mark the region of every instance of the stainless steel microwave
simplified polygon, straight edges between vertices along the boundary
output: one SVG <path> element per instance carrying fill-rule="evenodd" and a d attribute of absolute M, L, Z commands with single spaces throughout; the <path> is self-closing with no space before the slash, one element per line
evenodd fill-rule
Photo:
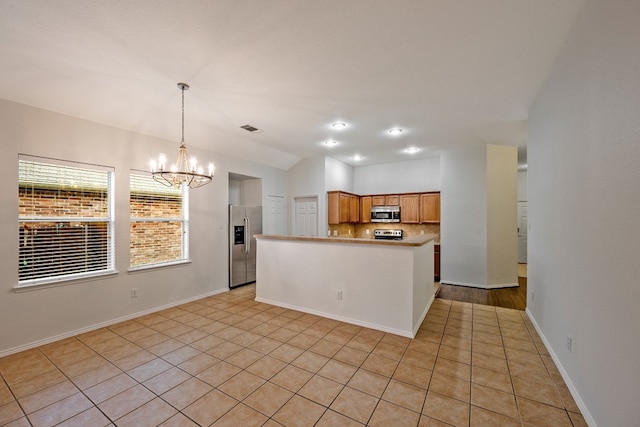
<path fill-rule="evenodd" d="M 400 206 L 373 206 L 371 209 L 371 222 L 394 223 L 400 222 Z"/>

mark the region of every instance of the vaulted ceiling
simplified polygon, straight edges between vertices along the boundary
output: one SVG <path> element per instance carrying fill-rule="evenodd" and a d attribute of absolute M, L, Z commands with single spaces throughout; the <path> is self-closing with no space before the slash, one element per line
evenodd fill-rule
<path fill-rule="evenodd" d="M 491 143 L 526 147 L 528 113 L 583 6 L 584 0 L 132 0 L 0 0 L 0 98 L 22 103 L 175 141 L 180 142 L 180 92 L 176 84 L 184 81 L 192 87 L 185 95 L 185 135 L 187 144 L 287 169 L 304 157 L 326 154 L 355 166 L 435 156 L 444 149 Z M 349 125 L 339 132 L 329 126 L 338 120 Z M 262 130 L 252 134 L 239 127 L 248 124 Z M 395 137 L 386 132 L 394 126 L 404 130 Z M 333 148 L 323 144 L 328 138 L 338 142 Z M 411 146 L 420 150 L 413 155 L 403 151 Z M 352 159 L 355 153 L 363 157 L 359 162 Z"/>

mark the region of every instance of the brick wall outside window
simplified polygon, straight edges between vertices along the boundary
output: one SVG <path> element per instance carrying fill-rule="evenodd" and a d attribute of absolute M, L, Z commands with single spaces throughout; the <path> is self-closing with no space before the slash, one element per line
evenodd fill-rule
<path fill-rule="evenodd" d="M 130 265 L 134 267 L 144 265 L 180 260 L 182 256 L 182 221 L 163 221 L 159 220 L 151 221 L 136 221 L 132 219 L 130 223 Z M 130 202 L 131 218 L 182 218 L 182 199 L 164 196 L 144 195 L 132 195 Z"/>

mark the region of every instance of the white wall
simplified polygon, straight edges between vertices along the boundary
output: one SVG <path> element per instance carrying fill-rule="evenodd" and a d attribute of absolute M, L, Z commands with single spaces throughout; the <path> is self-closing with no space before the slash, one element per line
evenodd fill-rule
<path fill-rule="evenodd" d="M 286 307 L 413 338 L 434 298 L 433 275 L 433 263 L 424 263 L 423 259 L 433 259 L 433 240 L 421 246 L 374 245 L 348 242 L 306 241 L 259 238 L 257 244 L 261 255 L 257 260 L 257 278 L 259 285 L 256 290 L 256 300 Z M 342 291 L 342 299 L 336 299 L 336 291 Z M 396 267 L 390 270 L 389 265 Z"/>
<path fill-rule="evenodd" d="M 440 230 L 441 252 L 441 282 L 485 286 L 487 274 L 487 236 L 486 232 L 487 216 L 487 173 L 486 169 L 487 153 L 485 146 L 472 149 L 445 150 L 441 155 L 441 219 Z"/>
<path fill-rule="evenodd" d="M 640 200 L 640 51 L 638 47 L 640 2 L 619 0 L 589 1 L 530 113 L 528 147 L 528 186 L 530 230 L 528 275 L 529 287 L 528 309 L 579 398 L 584 415 L 591 426 L 636 426 L 640 417 L 640 289 L 639 222 Z M 573 351 L 569 353 L 566 346 L 567 335 L 573 337 Z"/>
<path fill-rule="evenodd" d="M 289 186 L 288 189 L 288 201 L 289 211 L 286 213 L 289 220 L 288 234 L 293 234 L 293 211 L 295 207 L 294 199 L 297 197 L 318 196 L 318 235 L 323 236 L 327 234 L 327 207 L 325 181 L 325 156 L 314 157 L 303 159 L 291 168 L 289 170 L 287 174 Z"/>
<path fill-rule="evenodd" d="M 191 148 L 189 152 L 201 159 L 210 159 L 216 163 L 216 176 L 211 184 L 190 192 L 190 249 L 191 263 L 181 266 L 129 273 L 129 211 L 128 194 L 130 169 L 147 169 L 149 160 L 160 152 L 177 154 L 178 141 L 166 141 L 0 99 L 0 176 L 7 189 L 0 196 L 0 270 L 2 274 L 0 285 L 0 355 L 35 343 L 107 322 L 202 295 L 223 291 L 228 288 L 227 229 L 228 171 L 262 178 L 265 194 L 286 194 L 286 171 Z M 17 227 L 18 183 L 18 153 L 110 166 L 115 168 L 116 263 L 117 275 L 97 280 L 87 280 L 61 286 L 18 293 L 12 290 L 18 279 L 18 231 Z M 132 287 L 138 288 L 138 298 L 132 299 L 129 295 Z"/>
<path fill-rule="evenodd" d="M 517 201 L 528 201 L 527 188 L 528 177 L 527 170 L 518 170 L 517 175 Z"/>
<path fill-rule="evenodd" d="M 328 156 L 325 156 L 325 185 L 326 191 L 338 190 L 350 192 L 354 192 L 354 167 Z"/>
<path fill-rule="evenodd" d="M 262 206 L 262 179 L 244 179 L 240 180 L 236 179 L 229 179 L 229 204 L 237 205 L 258 206 Z"/>
<path fill-rule="evenodd" d="M 359 166 L 354 168 L 354 193 L 363 195 L 370 194 L 404 193 L 411 192 L 440 191 L 441 187 L 440 175 L 440 158 L 426 158 L 428 159 L 411 160 L 366 166 Z"/>
<path fill-rule="evenodd" d="M 517 148 L 508 146 L 488 145 L 487 152 L 487 286 L 514 286 L 518 284 L 517 273 L 518 251 L 517 224 Z"/>
<path fill-rule="evenodd" d="M 487 288 L 492 287 L 517 286 L 517 151 L 515 147 L 488 145 L 479 147 L 447 150 L 441 154 L 441 172 L 442 176 L 440 237 L 441 243 L 441 283 Z"/>

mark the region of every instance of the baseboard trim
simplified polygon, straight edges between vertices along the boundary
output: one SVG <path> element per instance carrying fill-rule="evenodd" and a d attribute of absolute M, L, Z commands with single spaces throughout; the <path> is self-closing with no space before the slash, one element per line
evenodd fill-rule
<path fill-rule="evenodd" d="M 390 333 L 410 338 L 414 338 L 412 332 L 400 330 L 372 323 L 321 311 L 298 306 L 268 299 L 256 297 L 255 301 L 267 304 L 298 311 L 323 317 L 368 328 Z"/>
<path fill-rule="evenodd" d="M 436 294 L 434 293 L 431 297 L 419 319 L 416 324 L 414 324 L 413 332 L 413 336 L 409 338 L 413 338 L 415 337 L 431 306 L 434 300 L 435 300 Z"/>
<path fill-rule="evenodd" d="M 588 426 L 593 427 L 597 427 L 596 423 L 573 383 L 567 372 L 560 361 L 557 355 L 552 348 L 528 307 L 525 312 L 542 340 L 544 345 L 559 371 L 569 390 L 573 398 L 580 410 Z"/>
<path fill-rule="evenodd" d="M 35 341 L 15 347 L 0 351 L 0 357 L 4 357 L 10 355 L 75 336 L 119 323 L 125 321 L 150 314 L 170 308 L 229 291 L 229 289 L 225 288 L 175 302 L 117 318 L 102 322 L 78 329 L 53 336 Z"/>
<path fill-rule="evenodd" d="M 441 280 L 440 283 L 443 284 L 458 286 L 470 287 L 482 289 L 498 289 L 515 287 L 519 287 L 519 283 L 508 283 L 502 284 L 484 285 L 472 283 L 458 282 L 455 281 Z"/>

